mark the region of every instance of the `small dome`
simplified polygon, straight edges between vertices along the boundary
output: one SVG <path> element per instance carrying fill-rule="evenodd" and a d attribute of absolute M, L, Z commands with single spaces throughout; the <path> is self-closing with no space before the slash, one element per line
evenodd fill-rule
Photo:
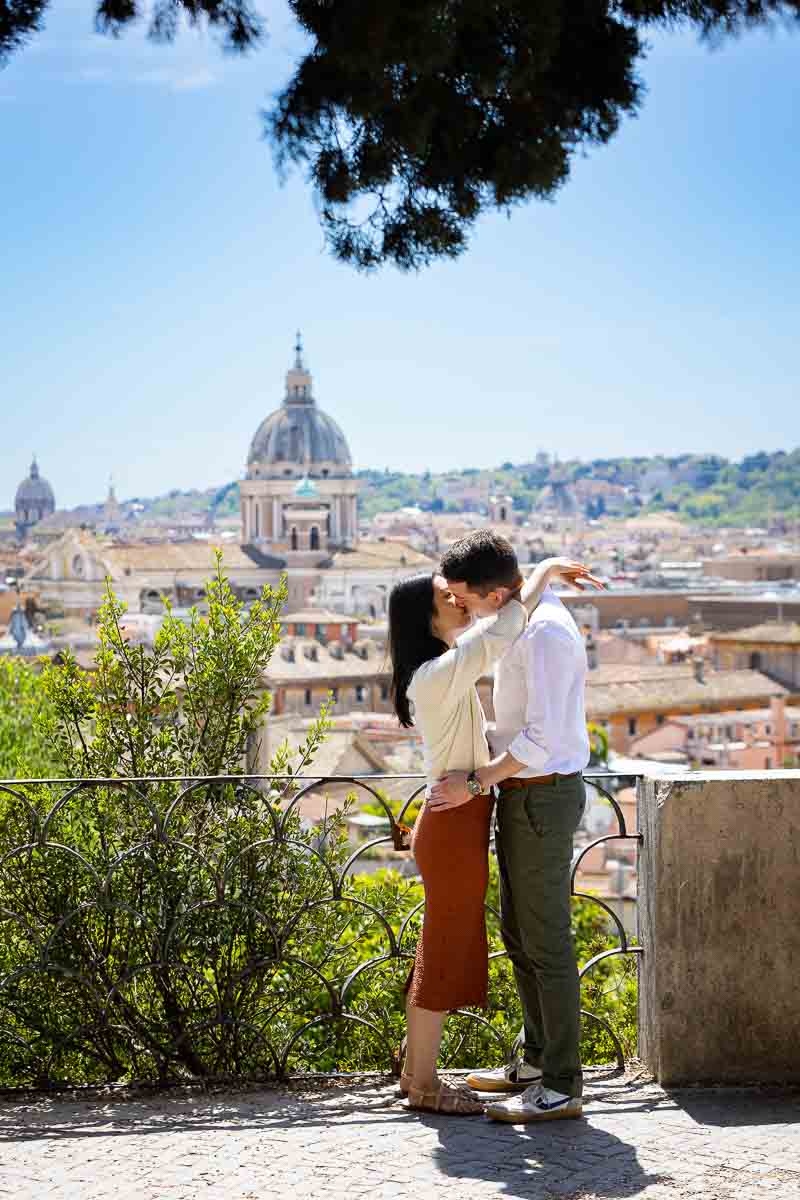
<path fill-rule="evenodd" d="M 317 486 L 308 476 L 304 476 L 293 489 L 295 497 L 299 499 L 314 499 L 318 498 L 319 494 Z"/>
<path fill-rule="evenodd" d="M 55 499 L 53 490 L 49 482 L 40 476 L 38 465 L 34 457 L 30 470 L 30 474 L 18 487 L 15 499 L 15 507 L 17 511 L 23 510 L 36 509 L 43 513 L 48 511 L 52 513 L 55 509 Z"/>

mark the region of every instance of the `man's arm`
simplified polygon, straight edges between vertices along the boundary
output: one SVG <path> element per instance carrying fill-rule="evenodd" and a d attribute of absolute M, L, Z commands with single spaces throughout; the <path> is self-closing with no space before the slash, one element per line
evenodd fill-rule
<path fill-rule="evenodd" d="M 570 682 L 569 672 L 565 669 L 564 650 L 572 651 L 572 644 L 568 634 L 559 625 L 543 622 L 535 627 L 525 644 L 527 658 L 526 669 L 527 683 L 526 723 L 512 741 L 507 751 L 493 759 L 488 765 L 477 769 L 475 773 L 484 790 L 525 770 L 543 774 L 556 742 L 563 719 Z M 466 786 L 467 772 L 451 772 L 433 787 L 429 803 L 433 809 L 442 810 L 459 806 L 471 798 Z"/>

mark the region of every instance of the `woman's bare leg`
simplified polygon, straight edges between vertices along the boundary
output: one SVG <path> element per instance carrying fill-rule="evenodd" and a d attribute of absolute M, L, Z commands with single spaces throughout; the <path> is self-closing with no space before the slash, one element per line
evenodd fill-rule
<path fill-rule="evenodd" d="M 407 1039 L 405 1064 L 403 1073 L 412 1079 L 415 1088 L 425 1091 L 435 1090 L 439 1085 L 436 1069 L 446 1012 L 436 1012 L 415 1006 L 407 1000 L 406 1006 L 407 1024 Z"/>

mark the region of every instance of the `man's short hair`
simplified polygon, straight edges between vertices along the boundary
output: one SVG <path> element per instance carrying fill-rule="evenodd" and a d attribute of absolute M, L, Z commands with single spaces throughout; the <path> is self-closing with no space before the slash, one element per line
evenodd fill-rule
<path fill-rule="evenodd" d="M 481 529 L 457 540 L 443 556 L 440 566 L 441 573 L 448 581 L 466 583 L 469 588 L 484 595 L 500 587 L 515 588 L 520 584 L 519 566 L 516 555 L 509 541 L 492 530 Z"/>

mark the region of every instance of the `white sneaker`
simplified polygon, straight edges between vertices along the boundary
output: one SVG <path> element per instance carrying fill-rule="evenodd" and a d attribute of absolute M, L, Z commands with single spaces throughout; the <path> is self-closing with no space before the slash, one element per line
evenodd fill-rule
<path fill-rule="evenodd" d="M 536 1084 L 517 1096 L 490 1104 L 486 1108 L 487 1115 L 492 1119 L 516 1124 L 536 1121 L 577 1118 L 582 1116 L 582 1098 L 572 1097 Z"/>
<path fill-rule="evenodd" d="M 520 1060 L 516 1060 L 502 1068 L 481 1070 L 470 1073 L 466 1078 L 466 1083 L 472 1088 L 482 1092 L 505 1093 L 521 1091 L 541 1082 L 542 1074 L 540 1069 Z"/>

